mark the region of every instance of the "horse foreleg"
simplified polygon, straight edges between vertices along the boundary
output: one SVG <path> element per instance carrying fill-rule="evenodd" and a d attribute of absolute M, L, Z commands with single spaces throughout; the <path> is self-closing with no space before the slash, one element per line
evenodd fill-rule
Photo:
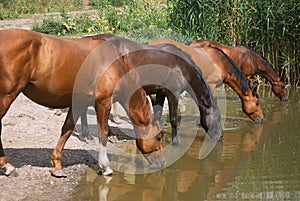
<path fill-rule="evenodd" d="M 50 172 L 51 172 L 52 175 L 56 177 L 66 177 L 66 174 L 63 172 L 61 163 L 62 157 L 62 151 L 68 139 L 72 133 L 74 129 L 75 125 L 75 123 L 78 119 L 79 117 L 78 112 L 75 112 L 73 115 L 72 108 L 70 108 L 66 117 L 66 119 L 62 128 L 62 132 L 61 135 L 53 152 L 50 159 L 53 166 L 53 167 Z"/>
<path fill-rule="evenodd" d="M 114 102 L 112 106 L 113 108 L 113 121 L 116 123 L 120 123 L 120 118 L 118 112 L 118 106 L 116 101 L 115 104 Z"/>
<path fill-rule="evenodd" d="M 102 170 L 102 174 L 105 175 L 109 175 L 113 174 L 113 171 L 109 165 L 109 161 L 107 153 L 108 132 L 108 120 L 111 107 L 111 98 L 108 98 L 98 103 L 96 103 L 96 108 L 95 106 L 99 130 L 99 158 L 98 163 L 100 167 Z"/>
<path fill-rule="evenodd" d="M 159 92 L 157 93 L 156 94 L 155 100 L 151 95 L 150 97 L 153 108 L 154 114 L 159 114 L 158 118 L 162 121 L 162 119 L 163 107 L 166 95 L 163 93 Z"/>
<path fill-rule="evenodd" d="M 168 99 L 169 111 L 170 121 L 172 129 L 172 145 L 176 145 L 175 146 L 179 145 L 178 137 L 177 135 L 178 117 L 178 100 L 176 96 L 172 93 L 168 93 L 167 98 Z"/>

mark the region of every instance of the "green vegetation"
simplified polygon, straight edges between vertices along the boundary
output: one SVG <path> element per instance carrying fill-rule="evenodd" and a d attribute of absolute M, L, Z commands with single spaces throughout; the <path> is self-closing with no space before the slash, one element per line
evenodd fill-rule
<path fill-rule="evenodd" d="M 156 28 L 167 29 L 168 10 L 166 5 L 150 1 L 123 1 L 93 0 L 91 3 L 92 7 L 98 10 L 98 16 L 94 17 L 84 14 L 80 14 L 74 17 L 71 17 L 62 12 L 62 18 L 46 18 L 42 24 L 37 23 L 33 26 L 33 30 L 45 33 L 61 35 L 72 34 L 72 35 L 76 34 L 106 33 L 117 33 L 140 29 L 143 28 Z"/>
<path fill-rule="evenodd" d="M 32 2 L 28 0 L 0 0 L 0 19 L 18 17 L 28 13 L 60 11 L 62 16 L 46 18 L 42 23 L 34 23 L 33 30 L 45 33 L 59 35 L 80 35 L 106 33 L 111 33 L 119 35 L 142 42 L 155 38 L 164 37 L 168 37 L 182 42 L 186 42 L 191 39 L 209 39 L 218 41 L 228 45 L 246 45 L 268 58 L 284 81 L 292 85 L 300 85 L 300 41 L 299 43 L 300 35 L 299 29 L 300 25 L 300 4 L 298 0 L 278 0 L 268 1 L 246 0 L 167 0 L 89 0 L 90 8 L 98 11 L 95 17 L 90 14 L 78 14 L 75 16 L 68 15 L 66 11 L 73 10 L 81 8 L 83 0 L 66 0 L 62 1 L 54 0 L 40 0 Z"/>
<path fill-rule="evenodd" d="M 0 20 L 6 19 L 10 19 L 21 18 L 27 16 L 31 14 L 42 13 L 56 12 L 69 11 L 80 10 L 82 7 L 82 0 L 33 0 L 35 1 L 29 0 L 0 0 Z"/>
<path fill-rule="evenodd" d="M 218 41 L 228 45 L 246 45 L 259 52 L 269 59 L 285 82 L 295 85 L 300 85 L 300 30 L 300 2 L 297 0 L 291 0 L 287 1 L 283 0 L 261 1 L 255 0 L 218 0 L 175 0 L 170 17 L 170 26 L 174 30 L 187 35 L 193 38 L 209 39 Z"/>

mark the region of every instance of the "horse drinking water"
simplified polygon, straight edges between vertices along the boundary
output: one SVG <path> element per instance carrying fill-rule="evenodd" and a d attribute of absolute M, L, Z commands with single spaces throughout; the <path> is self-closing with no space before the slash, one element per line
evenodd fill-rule
<path fill-rule="evenodd" d="M 220 50 L 215 48 L 210 47 L 202 48 L 196 48 L 192 46 L 188 46 L 173 40 L 164 38 L 160 39 L 154 40 L 147 42 L 151 45 L 162 44 L 172 44 L 179 48 L 190 56 L 203 73 L 204 76 L 212 91 L 219 87 L 224 83 L 229 85 L 239 96 L 242 102 L 242 108 L 245 113 L 255 122 L 259 123 L 263 120 L 263 116 L 262 111 L 259 105 L 259 99 L 256 93 L 250 89 L 249 83 L 244 75 L 238 67 L 232 61 L 229 57 Z"/>
<path fill-rule="evenodd" d="M 198 48 L 190 47 L 176 41 L 165 38 L 161 38 L 163 39 L 158 39 L 149 41 L 148 44 L 152 45 L 163 44 L 172 44 L 174 45 L 189 55 L 191 58 L 201 70 L 211 90 L 213 91 L 224 83 L 228 84 L 239 96 L 242 102 L 242 106 L 243 110 L 253 121 L 257 122 L 261 122 L 263 118 L 262 110 L 259 105 L 259 100 L 256 94 L 251 90 L 247 80 L 243 73 L 239 70 L 231 60 L 221 51 L 217 49 L 213 48 L 200 49 Z M 177 142 L 177 133 L 175 128 L 177 127 L 177 122 L 171 120 L 172 132 L 172 137 L 175 142 Z M 158 97 L 159 99 L 158 104 L 163 105 L 164 101 L 164 97 Z M 178 119 L 172 115 L 177 115 L 177 113 L 170 113 L 170 119 Z M 211 59 L 210 55 L 218 56 L 217 59 Z"/>
<path fill-rule="evenodd" d="M 0 123 L 12 103 L 21 91 L 33 101 L 44 106 L 54 108 L 70 108 L 63 126 L 61 135 L 51 156 L 51 162 L 53 166 L 51 171 L 52 175 L 59 177 L 65 176 L 61 166 L 62 152 L 65 144 L 73 131 L 75 123 L 86 107 L 90 104 L 94 105 L 96 110 L 97 122 L 99 126 L 99 142 L 100 146 L 99 157 L 99 165 L 103 170 L 104 175 L 112 174 L 112 169 L 110 168 L 106 150 L 108 130 L 108 118 L 112 102 L 117 101 L 121 102 L 132 120 L 137 138 L 137 145 L 152 167 L 161 168 L 165 163 L 165 158 L 163 152 L 163 144 L 161 135 L 160 124 L 152 116 L 149 103 L 146 97 L 146 93 L 138 84 L 138 75 L 132 77 L 136 79 L 129 79 L 127 83 L 120 85 L 119 82 L 126 73 L 134 71 L 124 57 L 122 57 L 116 47 L 112 44 L 103 40 L 94 40 L 90 38 L 71 39 L 56 37 L 21 29 L 0 30 Z M 10 175 L 16 168 L 8 162 L 4 152 L 1 140 L 0 141 L 0 167 L 4 170 L 6 175 Z M 76 91 L 78 99 L 83 96 L 86 101 L 80 102 L 75 109 L 72 104 L 72 96 L 74 96 L 74 86 L 81 83 L 84 87 L 89 86 L 93 87 L 79 89 Z M 78 81 L 77 77 L 84 63 L 92 71 L 87 71 L 86 78 Z M 129 100 L 123 96 L 129 90 L 127 86 L 135 86 L 136 91 L 132 95 Z M 86 62 L 86 60 L 93 52 L 95 57 Z M 98 76 L 100 70 L 102 75 Z M 87 77 L 91 75 L 95 77 Z"/>
<path fill-rule="evenodd" d="M 273 67 L 266 58 L 245 46 L 227 46 L 217 42 L 209 40 L 193 40 L 190 44 L 191 47 L 199 48 L 204 47 L 212 47 L 217 48 L 221 50 L 231 58 L 243 72 L 249 81 L 252 76 L 257 74 L 266 79 L 272 86 L 272 90 L 281 101 L 287 101 L 288 97 L 287 93 L 286 86 L 278 76 L 275 71 Z"/>
<path fill-rule="evenodd" d="M 201 115 L 200 118 L 201 124 L 205 130 L 212 139 L 218 139 L 222 138 L 223 134 L 220 114 L 217 106 L 213 98 L 211 91 L 200 70 L 189 56 L 174 45 L 167 44 L 159 45 L 150 45 L 137 43 L 123 38 L 105 34 L 88 37 L 95 40 L 100 39 L 105 39 L 115 44 L 119 47 L 119 51 L 126 57 L 131 66 L 133 66 L 140 76 L 146 82 L 140 83 L 144 88 L 148 95 L 155 94 L 161 100 L 155 100 L 159 102 L 167 97 L 169 105 L 170 119 L 172 126 L 172 144 L 178 144 L 177 134 L 177 127 L 178 99 L 180 94 L 185 90 L 192 95 L 199 109 Z M 139 68 L 147 66 L 149 68 Z"/>

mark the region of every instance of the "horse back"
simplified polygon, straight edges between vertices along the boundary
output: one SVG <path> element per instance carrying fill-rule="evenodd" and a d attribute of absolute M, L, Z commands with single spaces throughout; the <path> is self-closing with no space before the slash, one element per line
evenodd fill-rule
<path fill-rule="evenodd" d="M 14 88 L 23 93 L 37 103 L 50 107 L 65 107 L 70 104 L 74 83 L 78 72 L 85 59 L 92 50 L 98 46 L 101 41 L 93 42 L 86 39 L 70 39 L 52 36 L 22 29 L 8 29 L 0 31 L 0 80 L 4 83 L 8 83 L 6 88 L 2 87 L 1 91 L 8 91 Z"/>

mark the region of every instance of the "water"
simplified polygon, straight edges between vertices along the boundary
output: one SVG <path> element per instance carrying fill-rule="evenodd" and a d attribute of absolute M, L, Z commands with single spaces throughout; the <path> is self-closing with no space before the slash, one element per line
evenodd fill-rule
<path fill-rule="evenodd" d="M 289 90 L 289 102 L 282 103 L 272 95 L 268 87 L 260 91 L 262 108 L 264 112 L 265 120 L 263 124 L 254 124 L 241 112 L 241 105 L 236 95 L 231 92 L 227 92 L 227 111 L 225 124 L 224 141 L 218 143 L 211 153 L 203 160 L 198 159 L 201 146 L 205 133 L 200 128 L 192 145 L 180 160 L 163 170 L 148 174 L 136 175 L 117 172 L 111 177 L 98 176 L 92 168 L 87 171 L 86 177 L 79 186 L 76 193 L 72 196 L 72 200 L 129 201 L 133 200 L 146 201 L 156 201 L 161 200 L 165 201 L 222 200 L 294 200 L 300 200 L 300 106 L 300 90 Z"/>

